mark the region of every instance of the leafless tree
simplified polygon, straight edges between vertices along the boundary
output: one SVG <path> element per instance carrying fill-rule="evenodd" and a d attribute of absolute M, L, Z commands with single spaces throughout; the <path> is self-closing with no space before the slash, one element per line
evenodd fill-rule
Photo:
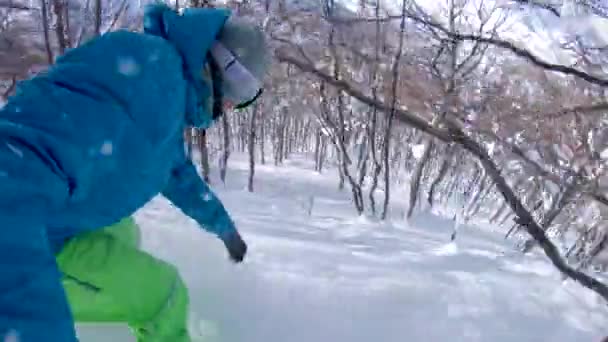
<path fill-rule="evenodd" d="M 248 188 L 249 192 L 253 192 L 254 190 L 255 161 L 256 133 L 257 124 L 256 120 L 260 106 L 256 104 L 250 111 L 249 139 L 248 143 L 249 165 L 249 169 Z"/>
<path fill-rule="evenodd" d="M 263 100 L 248 113 L 226 113 L 215 127 L 207 131 L 197 130 L 190 136 L 193 149 L 200 154 L 204 176 L 209 179 L 209 160 L 220 160 L 220 179 L 227 182 L 228 161 L 233 151 L 248 152 L 250 165 L 249 191 L 254 191 L 255 166 L 272 158 L 278 167 L 297 154 L 311 157 L 318 173 L 332 167 L 340 171 L 336 181 L 352 196 L 355 213 L 399 220 L 389 213 L 400 204 L 394 200 L 396 189 L 409 186 L 409 207 L 404 209 L 408 217 L 424 206 L 448 208 L 459 221 L 487 220 L 510 239 L 518 239 L 524 252 L 539 247 L 561 272 L 608 299 L 607 286 L 585 272 L 603 266 L 607 250 L 608 184 L 606 169 L 608 162 L 608 109 L 605 47 L 590 37 L 575 32 L 557 44 L 573 63 L 556 63 L 535 54 L 522 43 L 502 37 L 498 25 L 509 12 L 489 1 L 450 0 L 438 13 L 428 13 L 413 0 L 401 2 L 400 11 L 391 10 L 381 1 L 370 3 L 361 1 L 357 12 L 344 7 L 337 1 L 323 0 L 318 7 L 295 1 L 265 1 L 228 2 L 240 15 L 253 17 L 265 25 L 277 62 L 271 68 Z M 0 0 L 0 86 L 4 99 L 13 91 L 18 81 L 55 60 L 56 56 L 96 35 L 137 22 L 128 10 L 129 1 L 44 0 L 38 3 Z M 519 7 L 532 8 L 562 16 L 561 2 L 514 1 Z M 602 16 L 606 7 L 600 1 L 579 1 L 584 12 Z M 211 6 L 210 1 L 171 2 L 171 6 Z M 19 16 L 4 15 L 18 12 Z"/>
<path fill-rule="evenodd" d="M 454 144 L 476 157 L 484 172 L 515 214 L 517 223 L 530 234 L 560 271 L 599 293 L 605 298 L 608 298 L 608 288 L 602 283 L 580 271 L 575 270 L 564 261 L 556 247 L 547 236 L 539 218 L 518 197 L 501 171 L 503 162 L 495 159 L 496 152 L 489 152 L 485 145 L 475 135 L 481 123 L 471 120 L 457 107 L 449 110 L 455 113 L 445 117 L 441 125 L 435 125 L 426 113 L 422 116 L 401 108 L 396 109 L 384 100 L 374 98 L 352 81 L 344 79 L 338 79 L 313 63 L 309 63 L 305 55 L 293 47 L 288 50 L 279 48 L 276 55 L 280 61 L 296 66 L 299 70 L 316 75 L 323 83 L 334 86 L 350 96 L 389 115 L 394 109 L 396 120 L 420 130 L 444 143 Z M 423 26 L 431 32 L 449 41 L 470 42 L 482 44 L 508 50 L 540 67 L 578 77 L 601 86 L 603 81 L 594 76 L 570 67 L 553 65 L 538 58 L 528 51 L 486 33 L 460 33 L 433 21 L 417 9 L 406 14 L 410 20 Z M 500 144 L 500 154 L 512 155 L 517 152 L 518 146 L 501 138 L 492 144 Z M 477 199 L 490 196 L 491 186 L 480 177 L 479 184 L 484 186 L 470 199 Z M 525 164 L 536 164 L 523 153 Z M 469 205 L 465 207 L 467 212 L 478 211 Z M 348 22 L 360 20 L 356 18 Z M 478 136 L 486 139 L 488 136 Z"/>

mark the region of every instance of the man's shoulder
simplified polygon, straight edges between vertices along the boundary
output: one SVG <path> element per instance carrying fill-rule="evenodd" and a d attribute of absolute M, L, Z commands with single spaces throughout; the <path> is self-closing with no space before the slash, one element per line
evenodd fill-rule
<path fill-rule="evenodd" d="M 99 63 L 99 60 L 112 56 L 123 56 L 128 55 L 134 57 L 156 55 L 160 58 L 171 59 L 179 58 L 179 54 L 171 43 L 160 37 L 144 33 L 124 30 L 110 32 L 90 40 L 78 47 L 67 51 L 64 55 L 58 58 L 57 63 L 60 64 L 74 62 L 84 63 L 91 62 Z M 157 62 L 153 59 L 152 62 Z"/>

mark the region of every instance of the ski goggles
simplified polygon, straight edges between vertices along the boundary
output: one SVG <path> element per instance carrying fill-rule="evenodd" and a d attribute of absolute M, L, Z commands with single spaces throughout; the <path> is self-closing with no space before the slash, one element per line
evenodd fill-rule
<path fill-rule="evenodd" d="M 225 98 L 236 104 L 235 109 L 241 109 L 247 107 L 256 101 L 260 97 L 263 92 L 263 83 L 248 71 L 246 67 L 242 65 L 234 54 L 220 42 L 217 41 L 212 47 L 210 53 L 217 65 L 222 79 L 222 86 Z"/>

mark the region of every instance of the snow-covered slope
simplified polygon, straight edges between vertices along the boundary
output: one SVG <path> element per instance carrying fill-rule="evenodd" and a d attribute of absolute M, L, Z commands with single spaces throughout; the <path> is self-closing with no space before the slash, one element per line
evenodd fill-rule
<path fill-rule="evenodd" d="M 229 263 L 221 242 L 199 230 L 195 224 L 158 197 L 136 216 L 144 229 L 144 248 L 154 254 L 178 265 L 191 290 L 192 308 L 208 337 L 200 341 L 245 342 L 287 341 L 292 342 L 379 341 L 388 342 L 419 341 L 570 342 L 597 341 L 608 332 L 608 310 L 596 297 L 576 284 L 561 282 L 558 273 L 540 256 L 523 257 L 509 249 L 499 236 L 470 228 L 461 228 L 457 244 L 448 244 L 452 223 L 433 216 L 421 217 L 411 224 L 384 224 L 354 217 L 347 193 L 336 192 L 335 175 L 317 175 L 305 160 L 296 160 L 283 167 L 260 166 L 257 170 L 257 190 L 253 195 L 245 191 L 247 162 L 231 159 L 227 188 L 215 183 L 220 195 L 230 209 L 250 246 L 247 262 L 239 266 Z M 79 327 L 84 342 L 122 340 L 108 334 L 125 335 L 126 329 Z"/>

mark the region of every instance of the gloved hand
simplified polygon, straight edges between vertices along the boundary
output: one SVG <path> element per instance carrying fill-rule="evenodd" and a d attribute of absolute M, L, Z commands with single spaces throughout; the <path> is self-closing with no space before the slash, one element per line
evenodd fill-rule
<path fill-rule="evenodd" d="M 242 262 L 247 252 L 247 246 L 241 237 L 238 231 L 234 230 L 223 237 L 222 239 L 227 250 L 228 250 L 230 257 L 233 262 L 238 263 Z"/>

